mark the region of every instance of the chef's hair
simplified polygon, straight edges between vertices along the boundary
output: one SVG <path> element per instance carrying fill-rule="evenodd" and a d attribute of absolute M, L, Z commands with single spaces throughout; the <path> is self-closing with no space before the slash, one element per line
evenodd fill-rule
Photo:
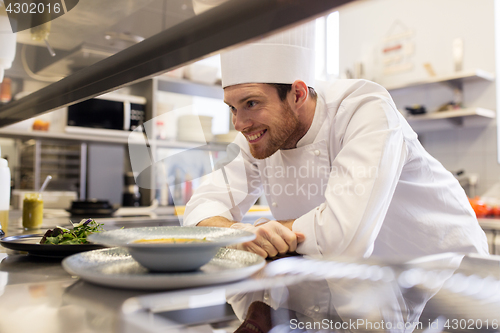
<path fill-rule="evenodd" d="M 293 84 L 287 84 L 267 83 L 270 85 L 276 88 L 279 97 L 281 101 L 285 101 L 288 93 L 291 91 L 292 85 Z M 316 101 L 317 99 L 317 94 L 314 88 L 310 87 L 308 87 L 310 97 L 314 100 Z"/>

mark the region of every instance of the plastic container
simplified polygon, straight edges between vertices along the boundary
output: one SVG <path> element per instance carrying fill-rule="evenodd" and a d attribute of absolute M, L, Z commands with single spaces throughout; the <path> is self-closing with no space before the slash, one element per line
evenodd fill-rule
<path fill-rule="evenodd" d="M 4 70 L 11 68 L 13 61 L 15 57 L 16 47 L 16 34 L 12 32 L 10 24 L 9 18 L 5 15 L 0 14 L 0 82 L 3 82 Z"/>
<path fill-rule="evenodd" d="M 6 231 L 8 227 L 9 214 L 10 198 L 10 193 L 11 177 L 10 170 L 8 166 L 8 163 L 6 159 L 0 158 L 0 229 Z M 1 149 L 0 151 L 0 157 L 1 155 Z"/>

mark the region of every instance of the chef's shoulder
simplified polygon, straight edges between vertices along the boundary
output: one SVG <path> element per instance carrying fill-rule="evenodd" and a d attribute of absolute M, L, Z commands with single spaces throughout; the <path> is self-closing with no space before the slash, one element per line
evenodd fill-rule
<path fill-rule="evenodd" d="M 324 94 L 327 111 L 331 116 L 332 125 L 331 130 L 337 136 L 341 136 L 348 131 L 348 128 L 364 128 L 365 130 L 370 128 L 374 131 L 382 129 L 395 128 L 405 126 L 404 130 L 409 135 L 412 131 L 410 127 L 403 124 L 402 117 L 390 95 L 385 88 L 376 83 L 366 80 L 339 79 L 329 83 L 325 86 L 319 88 L 318 96 Z"/>
<path fill-rule="evenodd" d="M 323 96 L 327 105 L 347 103 L 354 102 L 360 102 L 367 98 L 371 99 L 378 98 L 384 101 L 392 102 L 390 95 L 386 89 L 380 85 L 374 82 L 362 79 L 338 79 L 328 82 L 320 81 L 316 81 L 315 88 L 319 94 Z"/>

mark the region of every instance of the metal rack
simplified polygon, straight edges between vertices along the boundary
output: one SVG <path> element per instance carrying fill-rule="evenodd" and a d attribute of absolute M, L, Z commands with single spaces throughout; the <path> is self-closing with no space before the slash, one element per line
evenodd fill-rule
<path fill-rule="evenodd" d="M 78 191 L 80 195 L 85 193 L 85 180 L 86 166 L 85 161 L 86 157 L 81 156 L 86 153 L 86 144 L 57 141 L 52 141 L 37 139 L 31 139 L 22 143 L 20 155 L 20 165 L 16 171 L 16 183 L 20 184 L 19 189 L 38 189 L 47 175 L 54 177 L 49 185 L 49 190 L 65 190 Z"/>

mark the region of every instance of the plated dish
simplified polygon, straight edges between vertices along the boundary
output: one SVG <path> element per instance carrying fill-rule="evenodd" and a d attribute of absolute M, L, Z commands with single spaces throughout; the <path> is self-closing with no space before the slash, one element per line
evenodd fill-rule
<path fill-rule="evenodd" d="M 193 271 L 210 261 L 221 247 L 232 244 L 250 241 L 255 238 L 255 234 L 245 231 L 226 228 L 204 227 L 190 227 L 165 226 L 161 227 L 150 227 L 123 229 L 91 234 L 87 239 L 92 242 L 110 247 L 118 246 L 127 248 L 129 254 L 143 266 L 152 271 L 170 272 Z M 163 239 L 164 241 L 156 242 Z"/>
<path fill-rule="evenodd" d="M 14 250 L 27 252 L 31 255 L 37 256 L 59 258 L 63 258 L 76 253 L 105 248 L 105 246 L 96 244 L 84 244 L 62 245 L 39 244 L 44 234 L 28 234 L 26 235 L 9 236 L 1 239 L 0 243 L 3 247 Z"/>
<path fill-rule="evenodd" d="M 152 273 L 133 259 L 125 248 L 109 248 L 76 254 L 64 259 L 62 263 L 64 269 L 70 274 L 79 276 L 82 280 L 100 285 L 118 288 L 147 290 L 172 289 L 192 287 L 231 282 L 247 278 L 260 269 L 265 265 L 265 259 L 253 253 L 238 250 L 221 248 L 209 262 L 196 271 L 175 273 Z"/>

